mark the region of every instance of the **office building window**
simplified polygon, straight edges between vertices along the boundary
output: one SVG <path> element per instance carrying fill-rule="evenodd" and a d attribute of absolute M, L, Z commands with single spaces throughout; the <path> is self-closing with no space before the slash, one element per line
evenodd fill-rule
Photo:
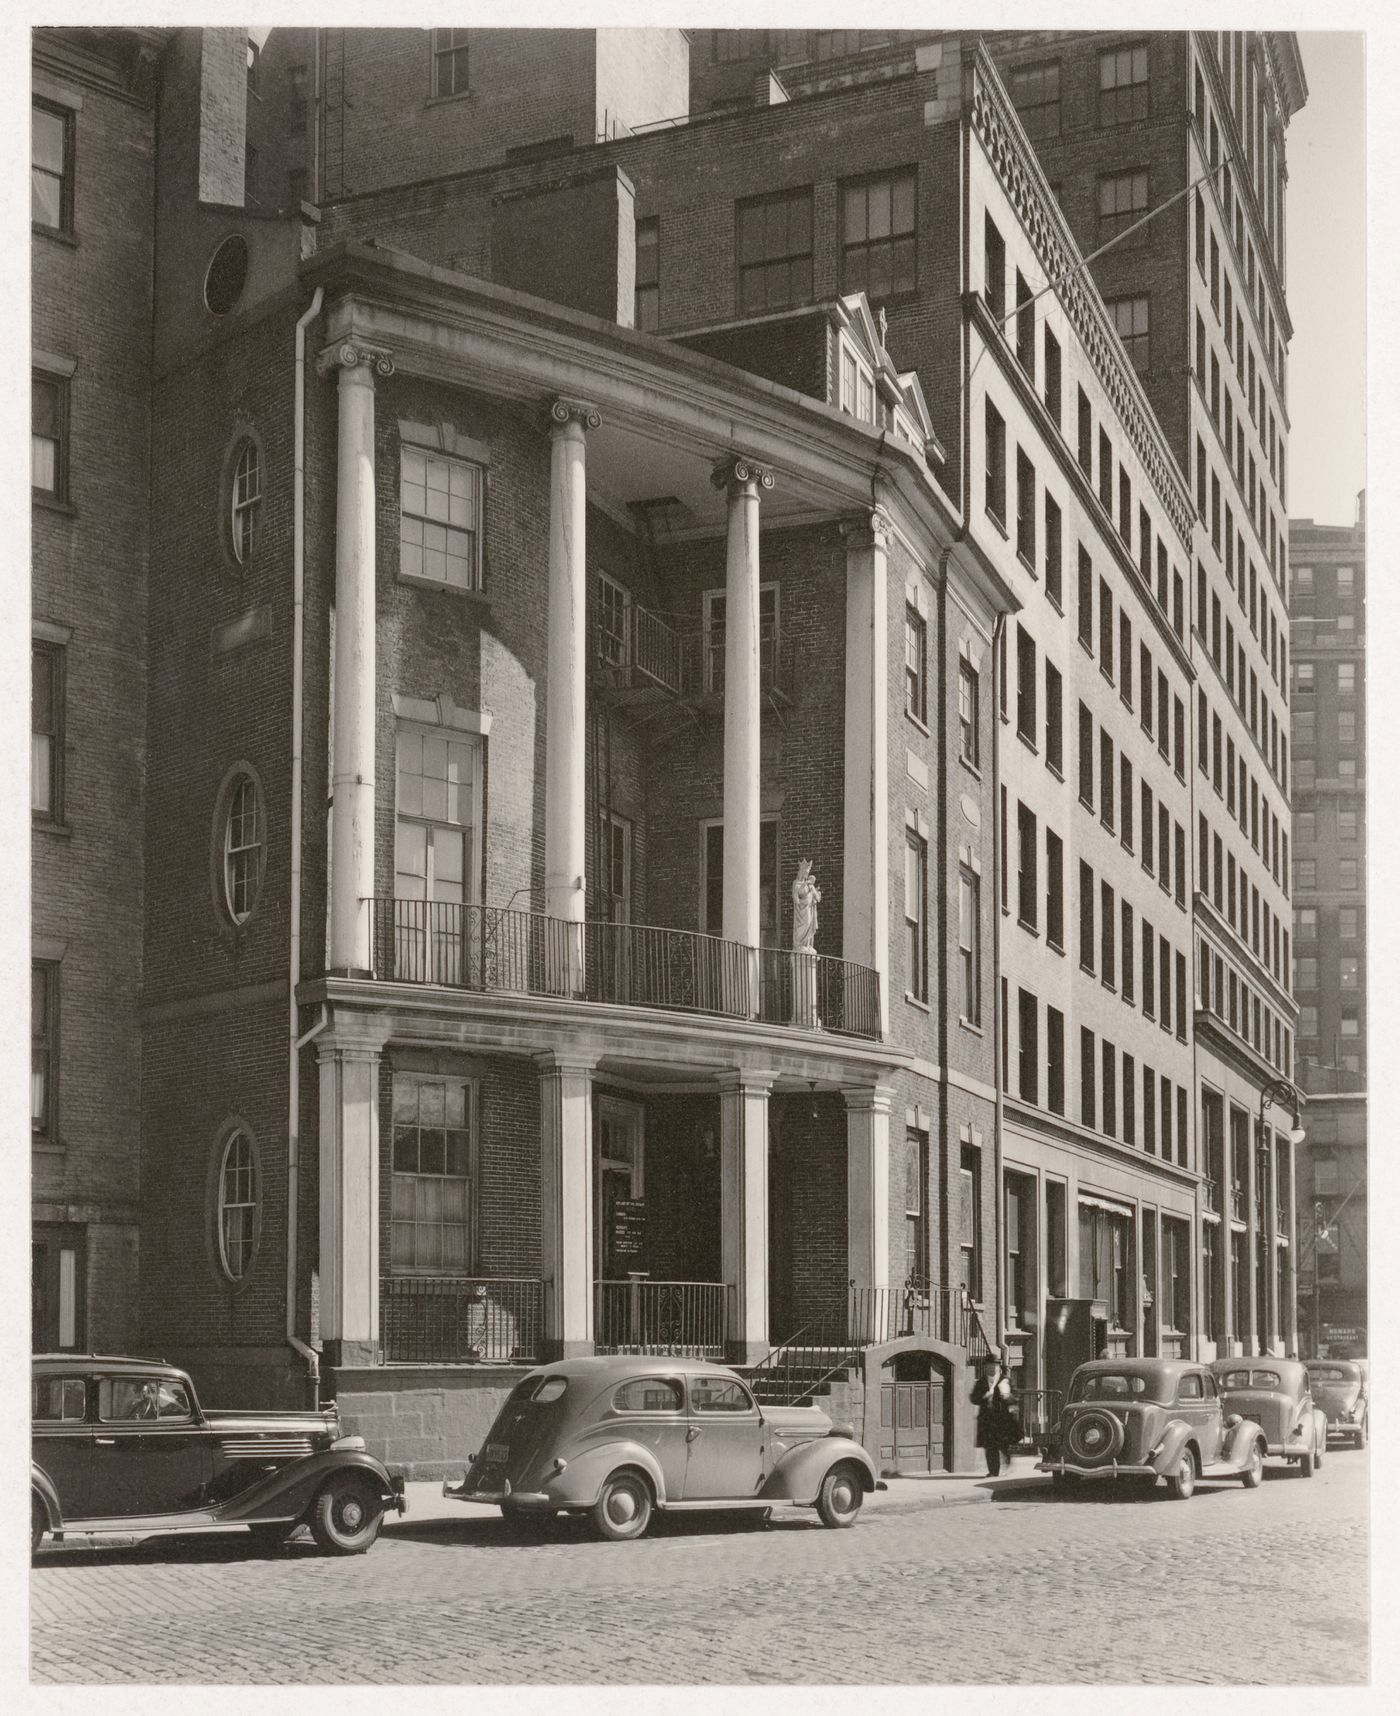
<path fill-rule="evenodd" d="M 1092 975 L 1095 970 L 1095 881 L 1092 869 L 1087 863 L 1081 860 L 1079 866 L 1079 958 L 1081 967 Z"/>
<path fill-rule="evenodd" d="M 1098 242 L 1102 244 L 1125 230 L 1146 214 L 1148 206 L 1148 175 L 1145 169 L 1103 177 L 1098 180 Z"/>
<path fill-rule="evenodd" d="M 62 232 L 71 232 L 73 227 L 73 190 L 74 116 L 73 110 L 36 99 L 32 102 L 31 160 L 31 220 L 34 225 Z"/>
<path fill-rule="evenodd" d="M 1062 678 L 1058 670 L 1047 658 L 1045 662 L 1045 754 L 1047 764 L 1059 775 L 1063 776 L 1063 741 Z"/>
<path fill-rule="evenodd" d="M 1036 646 L 1032 635 L 1018 621 L 1017 628 L 1017 733 L 1032 746 L 1036 744 L 1038 727 L 1036 702 L 1037 690 Z"/>
<path fill-rule="evenodd" d="M 1036 347 L 1035 334 L 1035 316 L 1032 290 L 1018 268 L 1015 273 L 1016 352 L 1018 362 L 1034 388 Z"/>
<path fill-rule="evenodd" d="M 812 291 L 812 193 L 810 187 L 739 203 L 736 212 L 737 235 L 738 307 L 744 313 L 781 309 L 810 302 Z"/>
<path fill-rule="evenodd" d="M 984 295 L 988 310 L 999 326 L 1004 322 L 1006 315 L 1006 256 L 1004 239 L 990 216 L 984 216 Z"/>
<path fill-rule="evenodd" d="M 1057 608 L 1062 608 L 1062 520 L 1060 508 L 1047 491 L 1045 497 L 1045 586 L 1047 595 Z"/>
<path fill-rule="evenodd" d="M 913 168 L 899 173 L 861 181 L 843 186 L 842 292 L 847 293 L 864 292 L 872 303 L 914 291 L 917 286 L 916 247 L 916 177 Z"/>
<path fill-rule="evenodd" d="M 468 30 L 464 28 L 434 28 L 432 32 L 432 52 L 431 95 L 435 99 L 465 94 L 469 87 L 469 61 Z"/>
<path fill-rule="evenodd" d="M 1115 126 L 1147 118 L 1149 113 L 1148 48 L 1146 42 L 1100 53 L 1098 119 L 1101 127 Z"/>
<path fill-rule="evenodd" d="M 965 661 L 960 661 L 958 699 L 960 758 L 975 769 L 979 766 L 980 752 L 980 677 L 977 671 Z"/>
<path fill-rule="evenodd" d="M 928 880 L 928 849 L 926 840 L 913 830 L 906 830 L 905 899 L 907 981 L 909 993 L 917 1001 L 926 1002 L 928 998 L 927 894 Z"/>
<path fill-rule="evenodd" d="M 58 824 L 63 822 L 63 764 L 64 758 L 65 652 L 61 646 L 36 640 L 31 647 L 31 811 L 35 818 L 45 822 Z"/>
<path fill-rule="evenodd" d="M 1047 944 L 1062 952 L 1064 943 L 1063 862 L 1063 842 L 1048 826 L 1045 831 L 1046 859 L 1045 922 Z"/>
<path fill-rule="evenodd" d="M 1077 584 L 1077 630 L 1080 643 L 1092 653 L 1094 636 L 1093 625 L 1093 587 L 1092 564 L 1084 547 L 1080 545 L 1078 551 Z"/>
<path fill-rule="evenodd" d="M 988 400 L 985 405 L 985 509 L 1004 528 L 1007 507 L 1006 484 L 1005 423 L 996 407 Z"/>
<path fill-rule="evenodd" d="M 904 1279 L 908 1286 L 927 1284 L 929 1273 L 929 1262 L 926 1187 L 928 1176 L 928 1133 L 910 1127 L 906 1132 L 905 1166 Z"/>
<path fill-rule="evenodd" d="M 1146 371 L 1150 362 L 1150 299 L 1144 295 L 1109 300 L 1107 306 L 1111 319 L 1129 357 L 1137 370 Z"/>
<path fill-rule="evenodd" d="M 1010 92 L 1025 131 L 1032 140 L 1058 136 L 1061 130 L 1061 69 L 1058 60 L 1015 67 L 1010 72 Z"/>
<path fill-rule="evenodd" d="M 1019 446 L 1017 452 L 1017 504 L 1016 537 L 1017 553 L 1028 568 L 1034 569 L 1036 550 L 1036 487 L 1034 466 Z"/>
<path fill-rule="evenodd" d="M 1097 1124 L 1097 1075 L 1096 1042 L 1094 1033 L 1086 1027 L 1080 1027 L 1080 1122 L 1087 1127 L 1094 1128 Z"/>
<path fill-rule="evenodd" d="M 1057 429 L 1061 423 L 1062 360 L 1061 347 L 1046 325 L 1043 342 L 1044 360 L 1044 404 Z"/>
<path fill-rule="evenodd" d="M 67 501 L 69 482 L 69 385 L 67 379 L 35 371 L 32 376 L 31 484 L 34 495 L 59 502 Z"/>
<path fill-rule="evenodd" d="M 1117 916 L 1115 894 L 1110 884 L 1105 880 L 1100 883 L 1100 978 L 1106 987 L 1113 987 L 1117 974 L 1117 963 L 1115 941 Z"/>
<path fill-rule="evenodd" d="M 1060 1010 L 1047 1005 L 1047 1082 L 1046 1105 L 1054 1113 L 1063 1114 L 1065 1110 L 1064 1080 L 1065 1070 L 1064 1060 L 1065 1050 L 1064 1015 Z"/>
<path fill-rule="evenodd" d="M 480 466 L 434 454 L 415 446 L 403 445 L 401 452 L 399 541 L 399 572 L 402 577 L 419 578 L 451 587 L 473 590 L 481 587 L 481 554 L 482 472 Z"/>
<path fill-rule="evenodd" d="M 1092 812 L 1094 803 L 1094 761 L 1093 722 L 1089 709 L 1081 701 L 1079 705 L 1078 748 L 1078 795 L 1081 803 Z"/>
<path fill-rule="evenodd" d="M 635 326 L 641 331 L 655 331 L 659 325 L 659 216 L 638 220 L 636 224 L 635 303 Z"/>
<path fill-rule="evenodd" d="M 961 1285 L 975 1303 L 982 1299 L 980 1163 L 980 1151 L 974 1146 L 964 1144 L 961 1148 L 959 1175 L 960 1189 L 960 1226 L 959 1233 Z"/>
<path fill-rule="evenodd" d="M 395 1273 L 466 1274 L 475 1266 L 477 1089 L 472 1081 L 395 1071 L 392 1083 L 392 1117 L 391 1268 Z"/>
<path fill-rule="evenodd" d="M 910 603 L 905 605 L 905 683 L 907 712 L 922 724 L 927 719 L 927 621 Z"/>
<path fill-rule="evenodd" d="M 981 1025 L 980 876 L 964 866 L 959 871 L 958 949 L 960 984 L 960 1016 L 965 1023 L 977 1026 Z"/>
<path fill-rule="evenodd" d="M 1034 1104 L 1039 1103 L 1039 1063 L 1038 1002 L 1034 995 L 1021 988 L 1018 992 L 1018 1035 L 1019 1049 L 1018 1072 L 1018 1093 L 1021 1100 Z"/>
<path fill-rule="evenodd" d="M 1018 920 L 1024 927 L 1033 930 L 1037 927 L 1038 899 L 1037 861 L 1038 857 L 1038 838 L 1037 817 L 1023 804 L 1018 804 L 1017 822 L 1018 834 L 1018 886 L 1017 909 Z"/>
<path fill-rule="evenodd" d="M 56 961 L 34 960 L 31 965 L 31 1120 L 33 1137 L 51 1143 L 58 1143 L 57 1104 L 59 1037 L 59 965 Z"/>

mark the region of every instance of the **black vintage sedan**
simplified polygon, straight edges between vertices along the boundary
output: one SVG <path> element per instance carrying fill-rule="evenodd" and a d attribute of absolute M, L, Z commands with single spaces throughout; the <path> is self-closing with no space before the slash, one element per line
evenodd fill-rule
<path fill-rule="evenodd" d="M 386 1510 L 405 1511 L 402 1481 L 366 1452 L 361 1438 L 342 1436 L 335 1407 L 298 1412 L 202 1410 L 188 1373 L 163 1362 L 121 1357 L 62 1354 L 35 1356 L 32 1367 L 32 1548 L 50 1532 L 56 1540 L 73 1533 L 137 1536 L 197 1532 L 243 1524 L 265 1541 L 281 1541 L 304 1523 L 325 1553 L 363 1554 L 375 1540 Z"/>

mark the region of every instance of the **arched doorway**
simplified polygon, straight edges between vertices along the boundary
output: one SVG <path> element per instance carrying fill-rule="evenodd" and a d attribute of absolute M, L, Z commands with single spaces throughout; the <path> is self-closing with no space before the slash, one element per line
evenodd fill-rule
<path fill-rule="evenodd" d="M 951 1469 L 952 1439 L 951 1415 L 953 1406 L 951 1368 L 946 1360 L 928 1350 L 911 1349 L 897 1353 L 881 1367 L 880 1389 L 879 1463 L 882 1471 L 900 1474 L 914 1474 Z"/>

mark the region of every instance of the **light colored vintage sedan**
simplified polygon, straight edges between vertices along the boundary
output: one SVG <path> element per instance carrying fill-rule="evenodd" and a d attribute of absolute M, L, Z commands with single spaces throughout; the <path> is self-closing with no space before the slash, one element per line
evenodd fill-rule
<path fill-rule="evenodd" d="M 1307 1365 L 1314 1397 L 1326 1416 L 1329 1434 L 1349 1440 L 1356 1448 L 1364 1448 L 1368 1435 L 1368 1362 L 1364 1360 L 1329 1360 L 1307 1360 Z"/>
<path fill-rule="evenodd" d="M 1239 1478 L 1247 1489 L 1261 1484 L 1267 1445 L 1261 1426 L 1234 1414 L 1226 1415 L 1212 1371 L 1204 1364 L 1178 1359 L 1094 1359 L 1075 1370 L 1060 1419 L 1057 1450 L 1040 1462 L 1037 1469 L 1050 1472 L 1054 1481 L 1164 1478 L 1171 1496 L 1188 1500 L 1200 1479 Z"/>
<path fill-rule="evenodd" d="M 670 1357 L 616 1356 L 565 1360 L 534 1369 L 514 1388 L 460 1484 L 444 1483 L 443 1495 L 463 1501 L 497 1503 L 506 1517 L 587 1514 L 602 1537 L 616 1541 L 641 1537 L 656 1512 L 812 1507 L 827 1527 L 853 1525 L 866 1494 L 883 1487 L 867 1452 L 815 1406 L 759 1406 L 739 1375 L 714 1363 Z"/>
<path fill-rule="evenodd" d="M 1297 1464 L 1303 1477 L 1311 1477 L 1324 1458 L 1328 1425 L 1324 1411 L 1314 1402 L 1307 1367 L 1294 1359 L 1256 1358 L 1222 1358 L 1211 1363 L 1225 1414 L 1236 1414 L 1259 1425 L 1266 1436 L 1269 1455 Z"/>

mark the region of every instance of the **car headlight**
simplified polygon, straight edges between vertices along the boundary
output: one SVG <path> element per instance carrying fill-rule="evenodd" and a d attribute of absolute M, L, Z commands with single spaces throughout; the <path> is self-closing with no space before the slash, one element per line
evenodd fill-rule
<path fill-rule="evenodd" d="M 365 1448 L 365 1441 L 363 1437 L 355 1435 L 337 1437 L 330 1445 L 332 1451 L 349 1451 L 362 1452 Z"/>

